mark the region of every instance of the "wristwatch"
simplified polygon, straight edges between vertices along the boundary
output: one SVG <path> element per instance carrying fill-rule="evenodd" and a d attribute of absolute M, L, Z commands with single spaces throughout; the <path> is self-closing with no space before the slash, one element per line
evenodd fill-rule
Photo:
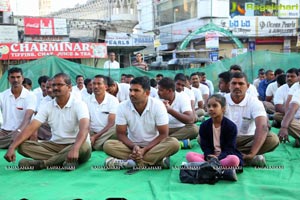
<path fill-rule="evenodd" d="M 17 129 L 17 132 L 21 133 L 21 129 Z"/>

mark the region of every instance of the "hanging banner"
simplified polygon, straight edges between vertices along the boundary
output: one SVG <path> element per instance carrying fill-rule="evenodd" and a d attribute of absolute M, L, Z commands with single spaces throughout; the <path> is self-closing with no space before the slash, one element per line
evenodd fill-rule
<path fill-rule="evenodd" d="M 24 21 L 24 29 L 25 35 L 68 35 L 67 30 L 67 26 L 66 19 L 50 18 L 26 18 L 25 16 Z"/>
<path fill-rule="evenodd" d="M 206 48 L 219 48 L 219 37 L 217 33 L 213 32 L 208 32 L 205 34 L 205 38 Z"/>
<path fill-rule="evenodd" d="M 61 42 L 63 43 L 12 43 L 0 44 L 0 60 L 27 60 L 38 59 L 48 55 L 53 55 L 57 56 L 61 58 L 107 58 L 107 47 L 105 43 L 67 43 Z"/>

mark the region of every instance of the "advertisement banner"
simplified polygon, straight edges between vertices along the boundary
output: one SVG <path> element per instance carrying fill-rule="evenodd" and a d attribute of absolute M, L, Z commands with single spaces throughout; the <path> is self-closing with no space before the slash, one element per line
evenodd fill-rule
<path fill-rule="evenodd" d="M 12 43 L 0 44 L 0 60 L 27 60 L 38 59 L 48 55 L 53 55 L 57 56 L 61 58 L 107 58 L 107 47 L 105 43 L 69 43 L 65 42 L 59 43 L 48 43 Z"/>
<path fill-rule="evenodd" d="M 205 35 L 205 40 L 206 48 L 219 48 L 219 37 L 217 33 L 213 32 L 207 32 Z"/>
<path fill-rule="evenodd" d="M 5 12 L 10 12 L 10 1 L 8 0 L 0 0 L 0 11 Z"/>
<path fill-rule="evenodd" d="M 17 26 L 13 25 L 1 25 L 0 28 L 0 43 L 13 43 L 18 42 L 18 33 Z"/>
<path fill-rule="evenodd" d="M 261 18 L 263 17 L 259 18 L 258 19 L 258 34 L 262 36 L 296 36 L 297 34 L 297 24 L 298 24 L 296 19 L 279 19 L 276 17 Z"/>
<path fill-rule="evenodd" d="M 46 18 L 26 18 L 25 16 L 24 21 L 24 29 L 25 35 L 68 35 L 67 30 L 67 26 L 66 19 Z"/>

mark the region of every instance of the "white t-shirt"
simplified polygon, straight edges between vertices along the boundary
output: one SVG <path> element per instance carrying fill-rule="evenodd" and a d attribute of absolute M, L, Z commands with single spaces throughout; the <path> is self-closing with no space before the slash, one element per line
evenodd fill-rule
<path fill-rule="evenodd" d="M 191 101 L 195 101 L 195 97 L 194 92 L 190 89 L 186 87 L 185 86 L 183 91 L 185 91 L 183 92 L 187 94 Z"/>
<path fill-rule="evenodd" d="M 276 90 L 275 95 L 273 101 L 274 99 L 274 105 L 276 105 L 280 104 L 284 105 L 287 99 L 290 88 L 289 88 L 288 84 L 285 84 L 281 86 Z"/>
<path fill-rule="evenodd" d="M 290 103 L 295 103 L 299 105 L 300 106 L 300 93 L 300 89 L 299 89 L 294 92 L 296 93 L 294 93 Z M 296 119 L 300 119 L 300 108 L 299 107 L 295 114 L 294 118 Z"/>
<path fill-rule="evenodd" d="M 107 69 L 119 69 L 120 67 L 119 62 L 115 61 L 112 62 L 109 60 L 104 63 L 104 67 L 102 68 Z"/>
<path fill-rule="evenodd" d="M 152 87 L 150 87 L 150 96 L 154 98 L 159 98 L 157 91 L 158 91 L 156 88 Z"/>
<path fill-rule="evenodd" d="M 36 97 L 33 93 L 22 86 L 23 87 L 20 96 L 16 99 L 11 91 L 11 88 L 8 89 L 4 91 L 0 94 L 0 108 L 2 112 L 3 119 L 3 123 L 1 127 L 3 129 L 9 131 L 13 131 L 15 130 L 19 127 L 23 120 L 26 112 L 28 110 L 36 111 Z"/>
<path fill-rule="evenodd" d="M 94 94 L 93 94 L 88 98 L 85 101 L 88 107 L 90 115 L 90 130 L 93 132 L 98 132 L 102 130 L 107 124 L 108 122 L 108 118 L 109 114 L 116 114 L 117 108 L 119 104 L 119 102 L 117 98 L 110 94 L 106 92 L 105 95 L 104 99 L 101 104 L 98 103 L 96 99 Z"/>
<path fill-rule="evenodd" d="M 44 97 L 41 101 L 37 110 L 37 113 L 39 111 L 40 107 L 47 103 L 48 102 L 54 100 L 49 96 L 48 95 Z"/>
<path fill-rule="evenodd" d="M 179 92 L 175 92 L 175 98 L 171 105 L 170 105 L 172 109 L 176 110 L 178 112 L 183 113 L 187 111 L 192 111 L 190 100 L 188 96 L 184 92 L 178 93 Z M 169 128 L 176 128 L 183 127 L 187 124 L 185 124 L 181 122 L 170 114 L 168 114 L 169 118 Z"/>
<path fill-rule="evenodd" d="M 210 95 L 214 94 L 214 87 L 212 81 L 211 81 L 207 79 L 205 82 L 207 85 L 209 89 Z"/>
<path fill-rule="evenodd" d="M 225 116 L 229 119 L 235 123 L 238 129 L 238 135 L 254 135 L 255 133 L 256 126 L 255 125 L 255 118 L 261 116 L 267 116 L 266 112 L 263 105 L 261 101 L 259 101 L 256 97 L 246 94 L 245 98 L 238 104 L 234 103 L 231 98 L 230 93 L 229 93 L 225 95 L 225 96 L 227 104 L 226 109 Z"/>
<path fill-rule="evenodd" d="M 128 137 L 133 143 L 142 146 L 146 146 L 152 141 L 159 135 L 157 128 L 157 126 L 167 125 L 169 120 L 167 111 L 165 106 L 160 100 L 152 98 L 153 97 L 148 97 L 147 105 L 145 109 L 141 115 L 136 111 L 133 105 L 130 100 L 125 101 L 121 102 L 117 110 L 116 121 L 116 125 L 127 125 Z"/>
<path fill-rule="evenodd" d="M 84 118 L 89 119 L 89 112 L 86 104 L 82 101 L 77 99 L 71 94 L 69 99 L 66 105 L 62 108 L 59 107 L 56 101 L 56 98 L 40 107 L 39 111 L 34 119 L 39 121 L 39 122 L 43 123 L 47 122 L 51 129 L 52 136 L 50 140 L 56 143 L 61 144 L 70 144 L 75 143 L 79 130 L 79 121 Z M 89 135 L 86 140 L 86 142 L 90 142 Z"/>
<path fill-rule="evenodd" d="M 296 91 L 300 89 L 300 85 L 299 82 L 297 82 L 293 84 L 290 89 L 288 95 L 293 95 L 295 92 Z"/>
<path fill-rule="evenodd" d="M 198 102 L 202 101 L 203 103 L 203 99 L 201 91 L 199 89 L 192 87 L 191 86 L 191 90 L 194 92 L 195 100 L 195 109 L 199 108 L 198 107 Z"/>
<path fill-rule="evenodd" d="M 130 85 L 126 83 L 117 83 L 118 87 L 118 94 L 117 92 L 116 96 L 120 103 L 121 102 L 129 99 L 129 93 Z"/>
<path fill-rule="evenodd" d="M 246 92 L 248 94 L 255 97 L 258 97 L 258 93 L 257 90 L 254 85 L 250 84 L 249 83 L 249 87 Z"/>
<path fill-rule="evenodd" d="M 253 82 L 253 84 L 255 87 L 257 89 L 261 80 L 262 79 L 256 78 Z"/>
<path fill-rule="evenodd" d="M 82 100 L 82 91 L 84 91 L 85 87 L 84 85 L 83 88 L 80 90 L 77 86 L 77 85 L 74 86 L 72 86 L 72 93 L 74 97 L 80 100 Z"/>
<path fill-rule="evenodd" d="M 273 96 L 274 98 L 275 94 L 275 93 L 278 88 L 278 86 L 277 81 L 275 81 L 271 83 L 267 86 L 266 92 L 266 96 Z"/>

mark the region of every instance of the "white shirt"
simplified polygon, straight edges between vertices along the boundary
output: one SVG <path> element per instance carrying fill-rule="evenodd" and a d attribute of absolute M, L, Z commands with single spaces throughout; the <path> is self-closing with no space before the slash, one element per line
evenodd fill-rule
<path fill-rule="evenodd" d="M 158 91 L 156 88 L 152 87 L 150 87 L 150 96 L 154 98 L 159 98 L 157 91 Z"/>
<path fill-rule="evenodd" d="M 13 131 L 17 129 L 19 127 L 23 120 L 26 112 L 28 110 L 36 111 L 36 96 L 31 92 L 22 86 L 22 90 L 20 96 L 16 99 L 11 91 L 11 88 L 8 89 L 4 91 L 0 94 L 0 108 L 2 112 L 3 119 L 3 123 L 1 127 L 1 128 L 8 131 Z"/>
<path fill-rule="evenodd" d="M 290 88 L 289 88 L 288 84 L 283 84 L 285 85 L 280 86 L 275 93 L 274 100 L 273 98 L 274 104 L 275 105 L 281 104 L 284 105 L 287 99 Z"/>
<path fill-rule="evenodd" d="M 203 102 L 203 99 L 201 91 L 199 89 L 192 87 L 191 86 L 191 90 L 194 92 L 195 100 L 195 109 L 199 108 L 198 107 L 198 102 L 202 102 L 201 101 Z"/>
<path fill-rule="evenodd" d="M 275 93 L 278 88 L 278 86 L 277 81 L 275 81 L 271 83 L 267 86 L 266 92 L 266 96 L 270 96 L 274 97 L 275 95 Z"/>
<path fill-rule="evenodd" d="M 299 106 L 300 106 L 300 93 L 300 89 L 296 91 L 294 92 L 296 93 L 294 93 L 290 103 L 295 103 Z M 300 107 L 298 109 L 295 114 L 294 118 L 296 119 L 300 119 Z"/>
<path fill-rule="evenodd" d="M 170 105 L 172 109 L 176 110 L 178 112 L 183 113 L 187 111 L 192 111 L 191 105 L 189 97 L 185 93 L 181 92 L 182 93 L 175 92 L 175 98 L 171 105 Z M 174 117 L 170 114 L 168 114 L 169 118 L 169 128 L 175 128 L 184 127 L 186 124 L 183 123 Z"/>
<path fill-rule="evenodd" d="M 84 88 L 81 93 L 82 99 L 84 101 L 90 97 L 93 93 L 92 94 L 88 93 L 86 88 Z"/>
<path fill-rule="evenodd" d="M 117 99 L 121 102 L 129 99 L 129 93 L 130 85 L 126 83 L 117 83 L 118 87 L 118 93 L 116 95 Z"/>
<path fill-rule="evenodd" d="M 37 113 L 39 111 L 40 107 L 47 103 L 48 102 L 53 100 L 53 98 L 51 98 L 51 97 L 47 95 L 47 96 L 42 99 L 37 110 Z"/>
<path fill-rule="evenodd" d="M 109 60 L 104 63 L 104 67 L 102 68 L 107 69 L 119 69 L 120 67 L 119 62 L 115 61 L 111 62 L 111 60 Z"/>
<path fill-rule="evenodd" d="M 39 90 L 37 87 L 33 92 L 36 97 L 36 104 L 37 108 L 38 108 L 43 98 L 44 98 L 43 93 L 41 88 L 39 86 Z"/>
<path fill-rule="evenodd" d="M 186 87 L 185 86 L 183 91 L 186 95 L 187 94 L 191 101 L 195 101 L 195 97 L 194 92 L 190 89 Z"/>
<path fill-rule="evenodd" d="M 290 89 L 288 95 L 293 95 L 295 92 L 296 91 L 300 89 L 300 85 L 299 82 L 297 82 L 293 84 Z"/>
<path fill-rule="evenodd" d="M 249 83 L 249 87 L 246 92 L 248 94 L 255 97 L 258 97 L 258 93 L 257 90 L 254 85 L 250 84 Z"/>
<path fill-rule="evenodd" d="M 117 108 L 119 104 L 119 102 L 117 98 L 110 94 L 106 92 L 105 95 L 104 100 L 99 104 L 96 99 L 94 94 L 89 97 L 85 101 L 88 107 L 90 115 L 90 130 L 93 132 L 98 132 L 102 130 L 108 123 L 108 118 L 109 114 L 116 114 Z"/>
<path fill-rule="evenodd" d="M 84 91 L 85 87 L 84 85 L 83 88 L 80 90 L 77 86 L 77 85 L 74 86 L 72 86 L 72 93 L 74 97 L 80 100 L 82 100 L 82 91 Z"/>
<path fill-rule="evenodd" d="M 214 94 L 214 87 L 212 81 L 211 81 L 207 79 L 206 79 L 205 83 L 206 83 L 209 89 L 210 95 Z"/>
<path fill-rule="evenodd" d="M 152 141 L 159 135 L 157 128 L 157 126 L 167 125 L 169 120 L 168 119 L 168 114 L 165 106 L 160 100 L 152 98 L 153 97 L 148 97 L 147 105 L 145 109 L 141 115 L 136 111 L 133 105 L 130 100 L 125 101 L 120 104 L 117 110 L 116 121 L 116 125 L 127 125 L 128 137 L 132 142 L 138 145 L 142 146 L 146 146 Z"/>
<path fill-rule="evenodd" d="M 50 140 L 55 143 L 62 144 L 70 144 L 75 143 L 77 136 L 79 132 L 79 121 L 84 118 L 89 119 L 89 112 L 86 104 L 82 101 L 75 98 L 73 94 L 71 94 L 69 99 L 66 105 L 62 108 L 59 107 L 56 101 L 56 98 L 40 107 L 39 111 L 34 119 L 39 121 L 39 122 L 43 123 L 47 122 L 51 129 L 52 136 Z M 90 143 L 89 135 L 86 140 L 86 142 Z"/>
<path fill-rule="evenodd" d="M 246 94 L 245 98 L 238 104 L 234 103 L 231 98 L 230 93 L 229 93 L 225 95 L 225 96 L 227 104 L 226 109 L 225 116 L 235 123 L 238 129 L 238 135 L 254 135 L 255 133 L 256 126 L 255 125 L 255 118 L 261 116 L 267 116 L 266 112 L 263 105 L 261 101 L 259 101 L 256 97 Z"/>
<path fill-rule="evenodd" d="M 253 82 L 253 84 L 255 87 L 257 89 L 261 80 L 262 79 L 256 78 Z"/>

